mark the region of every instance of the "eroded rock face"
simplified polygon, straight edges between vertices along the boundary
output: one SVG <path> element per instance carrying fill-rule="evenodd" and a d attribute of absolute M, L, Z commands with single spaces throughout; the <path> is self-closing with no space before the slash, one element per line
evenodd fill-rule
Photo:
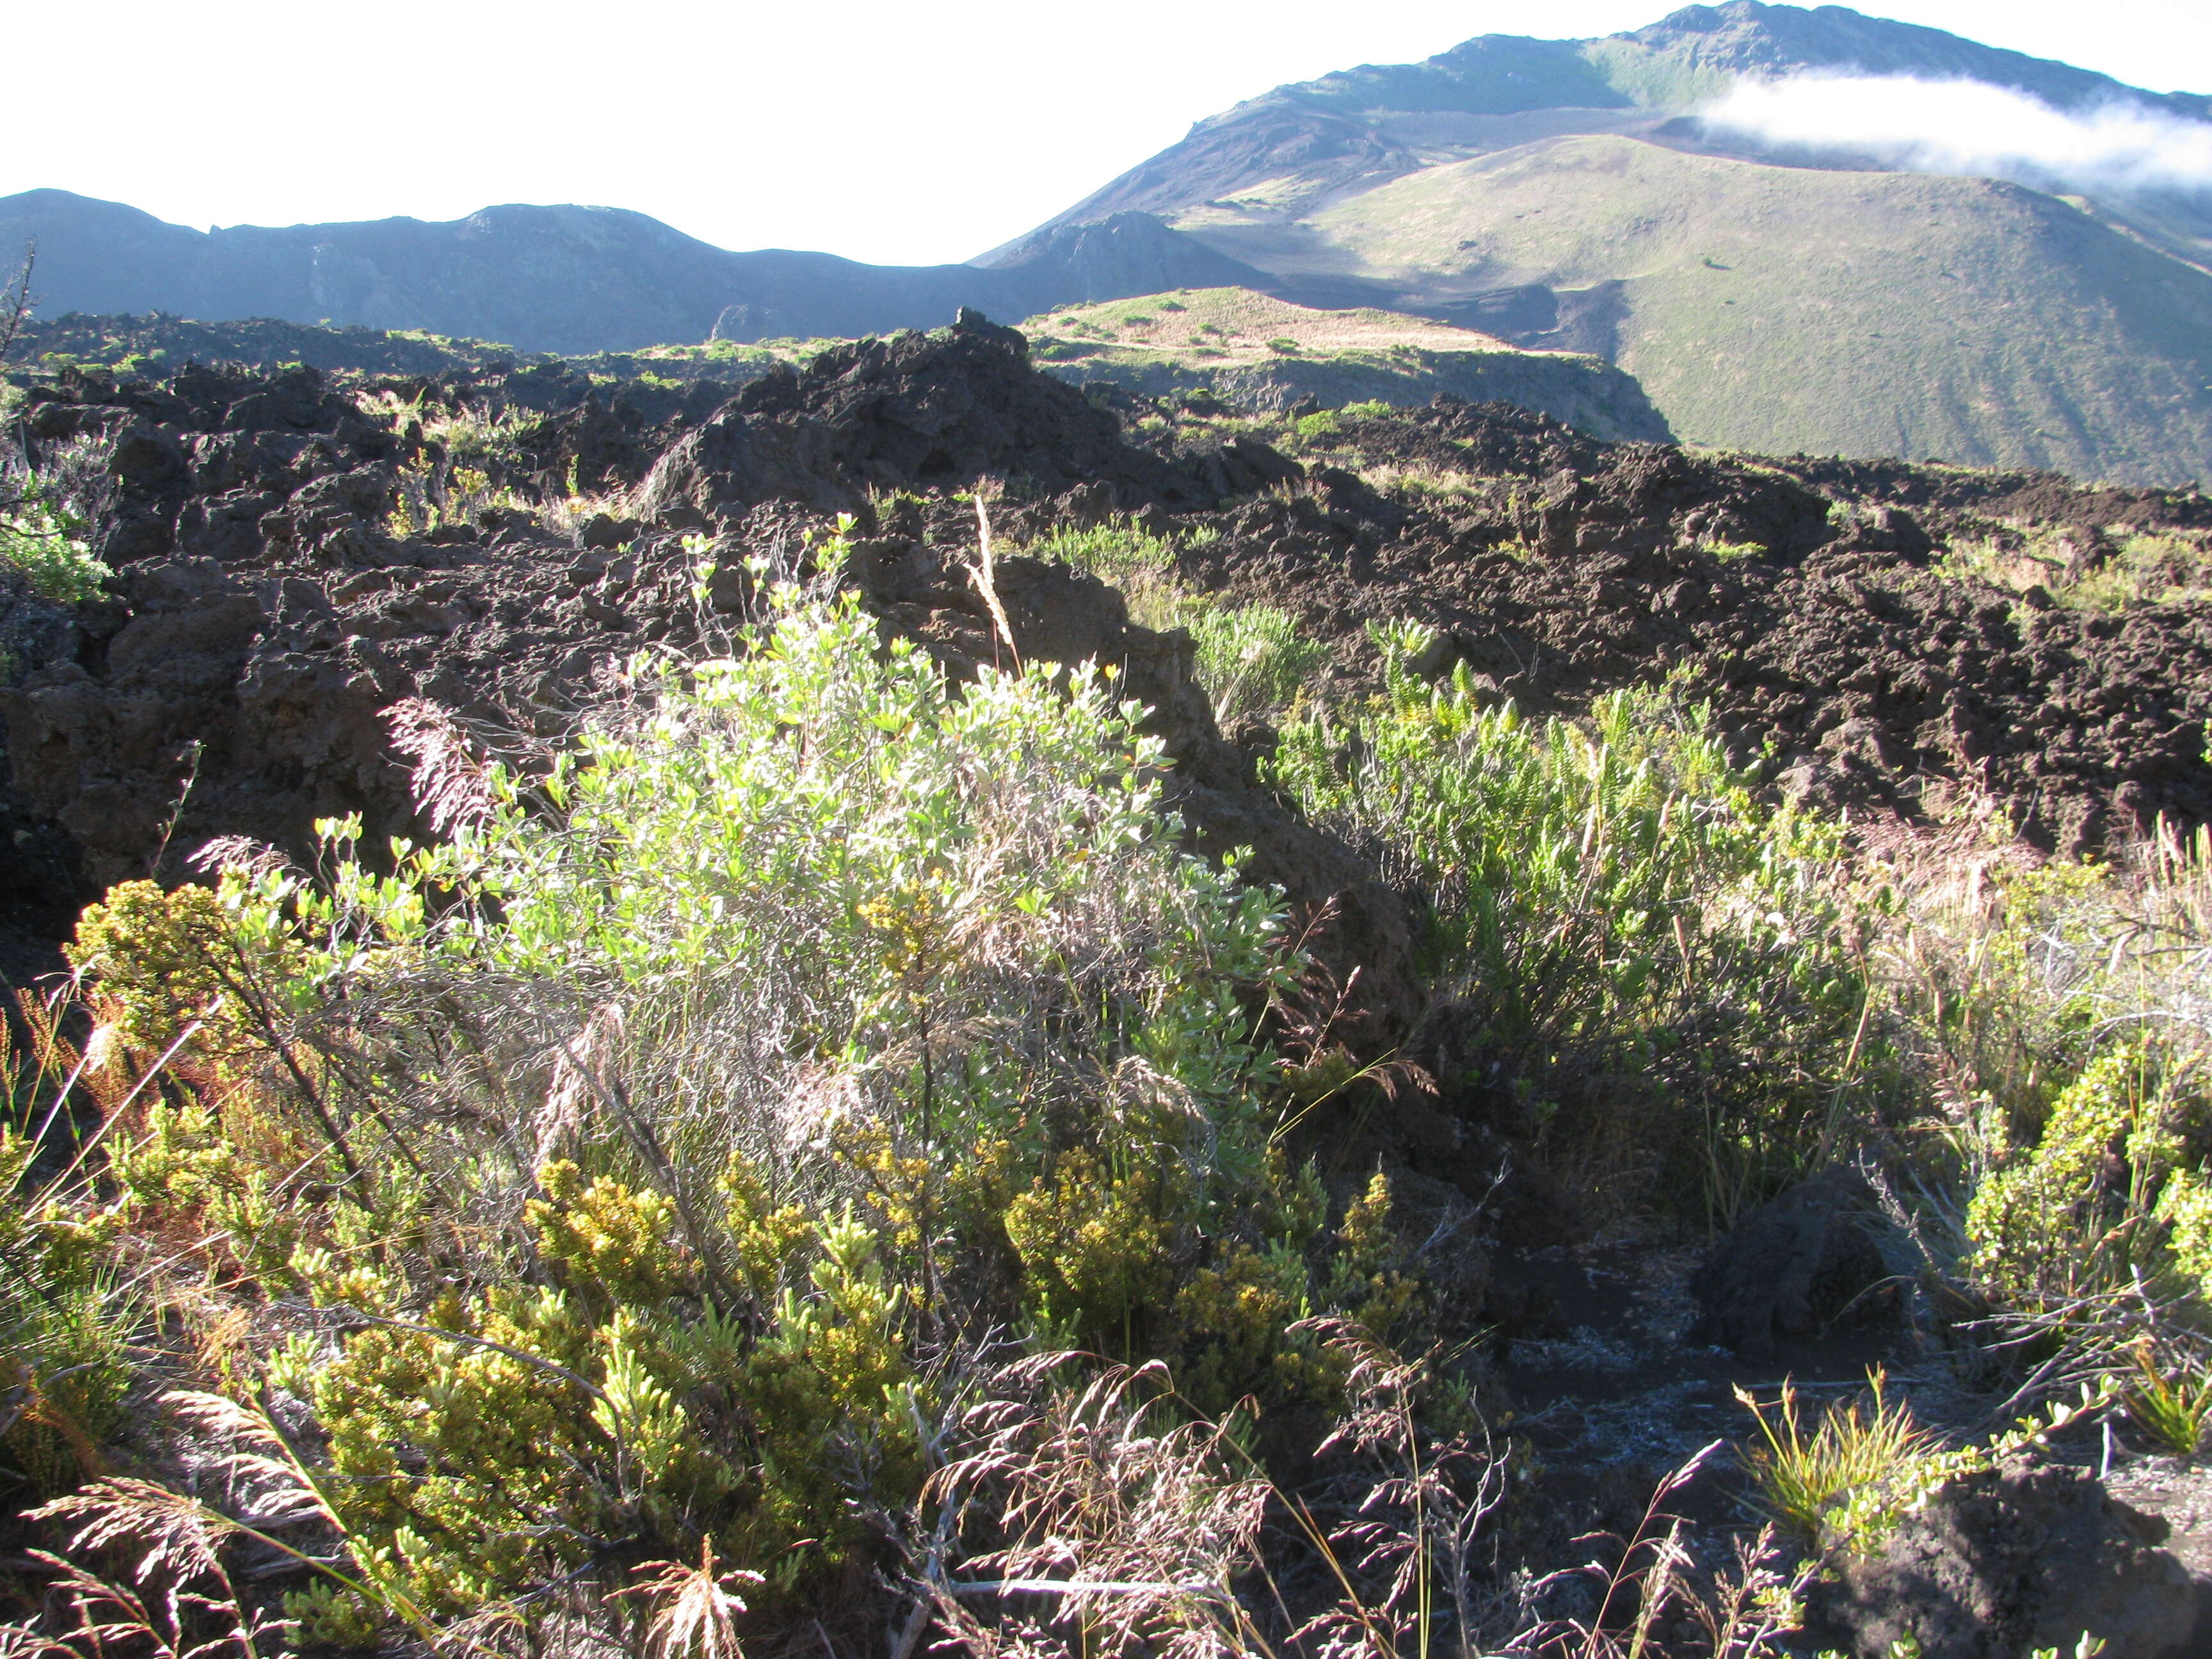
<path fill-rule="evenodd" d="M 2085 1633 L 2105 1640 L 2104 1659 L 2197 1659 L 2212 1642 L 2212 1631 L 2197 1631 L 2197 1590 L 2183 1565 L 2161 1547 L 2165 1526 L 2112 1498 L 2090 1471 L 2018 1453 L 1989 1472 L 1954 1482 L 1901 1522 L 1876 1555 L 1840 1562 L 1836 1579 L 1816 1588 L 1811 1604 L 1826 1639 L 1865 1659 L 1887 1659 L 1893 1643 L 1911 1639 L 1926 1659 L 2016 1659 L 2045 1647 L 2070 1656 Z"/>

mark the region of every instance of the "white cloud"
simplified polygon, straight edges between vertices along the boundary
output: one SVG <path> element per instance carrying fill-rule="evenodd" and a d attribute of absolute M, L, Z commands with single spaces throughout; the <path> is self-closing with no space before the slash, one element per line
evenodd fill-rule
<path fill-rule="evenodd" d="M 1902 169 L 2124 190 L 2212 189 L 2212 123 L 2191 120 L 2130 100 L 2119 100 L 2075 112 L 2059 110 L 2025 93 L 1972 81 L 1809 73 L 1770 81 L 1745 81 L 1701 114 L 1711 132 L 1768 149 L 1791 148 L 1850 152 Z"/>

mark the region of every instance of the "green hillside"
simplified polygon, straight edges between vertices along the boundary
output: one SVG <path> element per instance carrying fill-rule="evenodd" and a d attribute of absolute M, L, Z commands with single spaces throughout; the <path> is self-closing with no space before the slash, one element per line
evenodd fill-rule
<path fill-rule="evenodd" d="M 1764 450 L 1930 457 L 1978 465 L 2050 467 L 2080 476 L 2172 484 L 2212 475 L 2212 276 L 2145 246 L 2060 200 L 2002 182 L 1924 175 L 1784 168 L 1682 152 L 1623 136 L 1562 137 L 1408 174 L 1297 220 L 1262 207 L 1215 207 L 1184 216 L 1183 227 L 1226 252 L 1276 270 L 1443 296 L 1534 283 L 1557 291 L 1573 327 L 1559 341 L 1603 352 L 1639 380 L 1678 435 L 1688 441 Z"/>
<path fill-rule="evenodd" d="M 2207 117 L 2203 96 L 2144 92 L 2078 69 L 1832 6 L 1811 9 L 1732 1 L 1686 9 L 1636 32 L 1578 42 L 1485 35 L 1419 64 L 1362 67 L 1280 88 L 1199 124 L 1188 137 L 1080 202 L 1056 223 L 1137 209 L 1264 275 L 1247 282 L 1309 306 L 1378 307 L 1464 322 L 1519 345 L 1602 355 L 1637 378 L 1678 436 L 1722 446 L 2054 468 L 2085 477 L 2169 485 L 2212 477 L 2212 219 L 2180 195 L 2058 196 L 2001 181 L 1800 165 L 1808 157 L 1741 155 L 1694 119 L 1695 106 L 1743 76 L 1828 70 L 1980 82 L 2074 111 L 2122 101 L 2189 120 Z"/>
<path fill-rule="evenodd" d="M 1331 407 L 1359 403 L 1425 404 L 1441 392 L 1471 402 L 1504 401 L 1554 416 L 1597 436 L 1663 441 L 1668 429 L 1632 378 L 1594 355 L 1517 349 L 1488 335 L 1424 319 L 1373 309 L 1327 310 L 1298 306 L 1239 287 L 1193 289 L 1054 310 L 1023 322 L 1035 362 L 1060 378 L 1080 383 L 1109 379 L 1152 397 L 1203 389 L 1249 406 L 1282 410 L 1309 398 Z"/>

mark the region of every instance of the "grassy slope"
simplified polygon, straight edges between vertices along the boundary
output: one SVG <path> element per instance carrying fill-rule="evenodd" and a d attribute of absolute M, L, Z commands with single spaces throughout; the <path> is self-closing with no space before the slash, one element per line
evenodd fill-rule
<path fill-rule="evenodd" d="M 1778 452 L 1803 449 L 2057 468 L 2078 474 L 2171 483 L 2212 475 L 2212 277 L 2111 231 L 2063 203 L 2010 185 L 1956 178 L 1784 169 L 1685 154 L 1625 138 L 1574 136 L 1403 177 L 1315 216 L 1310 233 L 1352 273 L 1463 290 L 1534 281 L 1567 289 L 1624 283 L 1619 356 L 1685 439 Z"/>
<path fill-rule="evenodd" d="M 1632 381 L 1599 359 L 1577 354 L 1521 351 L 1486 334 L 1416 317 L 1372 309 L 1327 310 L 1300 307 L 1241 288 L 1193 289 L 1057 309 L 1020 324 L 1041 366 L 1070 380 L 1111 379 L 1152 396 L 1203 386 L 1261 406 L 1285 407 L 1310 394 L 1328 406 L 1375 399 L 1402 405 L 1425 403 L 1440 391 L 1476 401 L 1496 398 L 1550 413 L 1600 435 L 1655 439 L 1667 435 Z"/>
<path fill-rule="evenodd" d="M 1379 277 L 1415 305 L 1525 281 L 1571 289 L 1623 283 L 1618 362 L 1642 380 L 1679 434 L 1729 445 L 2055 466 L 2079 476 L 2166 483 L 2212 476 L 2212 281 L 2191 267 L 2212 265 L 2212 223 L 2183 201 L 2063 204 L 1968 180 L 1764 168 L 1609 138 L 1556 134 L 1644 134 L 1746 74 L 1840 64 L 2014 85 L 2063 106 L 2129 91 L 2091 73 L 1846 10 L 1730 5 L 1580 43 L 1486 35 L 1419 64 L 1362 67 L 1279 89 L 1209 121 L 1086 203 L 1144 207 L 1227 255 L 1285 278 Z M 2205 100 L 2176 94 L 2154 101 L 2201 116 Z"/>
<path fill-rule="evenodd" d="M 1224 364 L 1271 361 L 1279 356 L 1268 343 L 1287 338 L 1309 353 L 1376 352 L 1412 349 L 1465 353 L 1510 352 L 1515 349 L 1490 336 L 1438 322 L 1376 309 L 1322 310 L 1294 305 L 1240 287 L 1187 290 L 1055 309 L 1021 324 L 1040 357 L 1079 352 L 1131 362 L 1164 359 Z"/>

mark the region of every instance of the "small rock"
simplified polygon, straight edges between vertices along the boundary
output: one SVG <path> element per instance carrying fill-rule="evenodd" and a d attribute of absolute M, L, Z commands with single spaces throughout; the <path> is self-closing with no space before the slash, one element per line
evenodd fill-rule
<path fill-rule="evenodd" d="M 1731 1348 L 1742 1358 L 1757 1362 L 1773 1358 L 1778 1340 L 1812 1336 L 1844 1319 L 1870 1320 L 1892 1311 L 1892 1299 L 1880 1295 L 1889 1272 L 1879 1242 L 1883 1224 L 1863 1180 L 1840 1168 L 1800 1183 L 1750 1214 L 1716 1244 L 1692 1285 L 1704 1314 L 1692 1339 Z"/>

